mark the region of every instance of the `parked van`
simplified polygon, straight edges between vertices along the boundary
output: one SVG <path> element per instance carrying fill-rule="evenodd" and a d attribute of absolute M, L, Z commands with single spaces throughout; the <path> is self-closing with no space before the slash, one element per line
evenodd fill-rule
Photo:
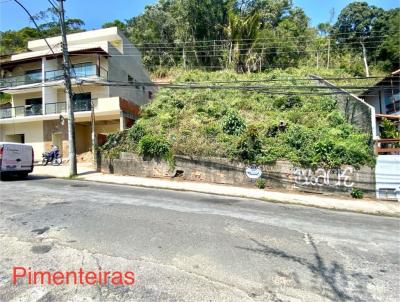
<path fill-rule="evenodd" d="M 33 171 L 34 161 L 34 152 L 32 146 L 19 143 L 0 142 L 0 177 L 2 181 L 10 175 L 15 175 L 21 177 L 25 177 Z"/>

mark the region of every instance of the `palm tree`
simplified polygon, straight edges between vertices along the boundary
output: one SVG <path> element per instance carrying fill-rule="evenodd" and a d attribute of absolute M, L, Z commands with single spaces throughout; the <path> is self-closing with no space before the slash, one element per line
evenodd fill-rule
<path fill-rule="evenodd" d="M 250 53 L 255 43 L 257 38 L 257 34 L 261 24 L 260 19 L 260 13 L 254 12 L 247 16 L 243 17 L 237 14 L 231 9 L 228 14 L 228 26 L 225 27 L 224 30 L 230 41 L 229 62 L 234 62 L 237 72 L 243 72 L 249 69 L 246 65 L 246 60 Z"/>

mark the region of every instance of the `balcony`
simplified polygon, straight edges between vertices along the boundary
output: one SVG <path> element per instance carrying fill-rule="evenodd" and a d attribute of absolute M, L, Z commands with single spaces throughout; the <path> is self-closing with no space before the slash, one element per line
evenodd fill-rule
<path fill-rule="evenodd" d="M 75 64 L 71 69 L 71 78 L 79 78 L 92 77 L 96 76 L 102 78 L 106 80 L 108 79 L 108 71 L 102 67 L 95 64 L 83 63 L 81 64 Z M 18 86 L 38 83 L 42 83 L 42 73 L 37 71 L 28 74 L 8 77 L 2 78 L 0 80 L 0 88 L 14 87 Z M 45 82 L 62 80 L 64 73 L 63 69 L 56 69 L 58 70 L 45 71 Z"/>
<path fill-rule="evenodd" d="M 0 119 L 34 116 L 43 115 L 42 104 L 38 105 L 22 106 L 0 109 Z M 54 114 L 58 114 L 66 112 L 66 102 L 56 102 L 54 103 L 49 103 L 45 104 L 45 115 Z M 91 110 L 91 100 L 74 100 L 73 103 L 74 108 L 74 112 L 78 112 L 89 111 Z"/>
<path fill-rule="evenodd" d="M 0 119 L 10 118 L 15 117 L 24 117 L 29 116 L 42 115 L 42 106 L 41 104 L 39 105 L 31 105 L 14 107 L 2 109 L 0 109 Z"/>
<path fill-rule="evenodd" d="M 0 88 L 13 87 L 24 85 L 33 84 L 42 82 L 42 77 L 41 73 L 31 73 L 33 74 L 29 74 L 16 76 L 1 78 L 0 81 Z"/>

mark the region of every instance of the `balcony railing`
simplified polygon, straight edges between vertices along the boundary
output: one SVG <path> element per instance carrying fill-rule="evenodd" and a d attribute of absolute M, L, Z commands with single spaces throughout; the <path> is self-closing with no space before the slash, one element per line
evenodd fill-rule
<path fill-rule="evenodd" d="M 46 114 L 60 114 L 58 113 L 66 112 L 66 102 L 58 102 L 56 103 L 47 103 L 45 106 L 45 110 Z"/>
<path fill-rule="evenodd" d="M 400 154 L 400 139 L 398 138 L 395 138 L 391 139 L 379 139 L 375 141 L 375 150 L 376 154 L 380 155 L 385 154 Z"/>
<path fill-rule="evenodd" d="M 73 68 L 72 67 L 70 73 L 72 78 L 90 77 L 95 76 L 102 77 L 100 78 L 107 79 L 108 77 L 108 71 L 102 67 L 98 67 L 97 65 L 93 64 L 75 64 Z M 45 74 L 45 80 L 48 81 L 52 81 L 59 80 L 63 79 L 64 71 L 63 69 L 56 69 L 58 70 L 47 71 Z"/>
<path fill-rule="evenodd" d="M 0 109 L 0 119 L 10 118 L 15 117 L 20 117 L 29 116 L 42 115 L 42 105 L 40 104 L 34 104 L 36 105 L 31 105 L 12 107 L 10 108 Z"/>
<path fill-rule="evenodd" d="M 41 115 L 43 114 L 42 105 L 38 105 L 22 106 L 0 109 L 0 119 L 4 119 L 16 117 L 21 117 Z M 49 103 L 45 104 L 45 115 L 52 114 L 58 114 L 66 112 L 66 102 L 57 102 L 55 103 Z M 74 100 L 73 102 L 74 112 L 78 112 L 89 111 L 91 110 L 91 100 Z"/>
<path fill-rule="evenodd" d="M 46 114 L 60 114 L 58 113 L 66 112 L 67 108 L 66 106 L 66 102 L 58 102 L 54 103 L 47 103 L 46 106 Z M 73 102 L 74 112 L 90 111 L 91 109 L 91 100 L 74 100 Z"/>
<path fill-rule="evenodd" d="M 108 79 L 108 71 L 102 67 L 95 64 L 76 64 L 71 70 L 71 77 L 73 78 L 88 77 L 97 76 L 106 80 Z M 42 73 L 32 73 L 30 74 L 22 75 L 0 78 L 0 88 L 13 87 L 23 85 L 38 83 L 42 82 Z M 56 69 L 58 70 L 45 71 L 45 81 L 53 81 L 62 80 L 64 72 L 63 69 Z"/>
<path fill-rule="evenodd" d="M 42 78 L 41 74 L 30 74 L 28 75 L 22 75 L 10 77 L 2 78 L 0 80 L 0 88 L 11 87 L 19 86 L 22 85 L 33 84 L 42 82 Z"/>

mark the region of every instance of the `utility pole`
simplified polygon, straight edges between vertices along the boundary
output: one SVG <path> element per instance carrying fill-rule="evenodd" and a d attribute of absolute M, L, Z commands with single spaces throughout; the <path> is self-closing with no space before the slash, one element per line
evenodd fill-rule
<path fill-rule="evenodd" d="M 68 120 L 68 133 L 69 151 L 70 177 L 77 176 L 76 146 L 74 113 L 73 102 L 73 94 L 71 86 L 71 77 L 70 73 L 71 69 L 66 35 L 66 31 L 64 11 L 63 2 L 66 0 L 56 0 L 60 3 L 59 10 L 60 20 L 60 24 L 62 40 L 63 63 L 64 75 L 64 81 L 66 93 L 67 112 Z"/>

